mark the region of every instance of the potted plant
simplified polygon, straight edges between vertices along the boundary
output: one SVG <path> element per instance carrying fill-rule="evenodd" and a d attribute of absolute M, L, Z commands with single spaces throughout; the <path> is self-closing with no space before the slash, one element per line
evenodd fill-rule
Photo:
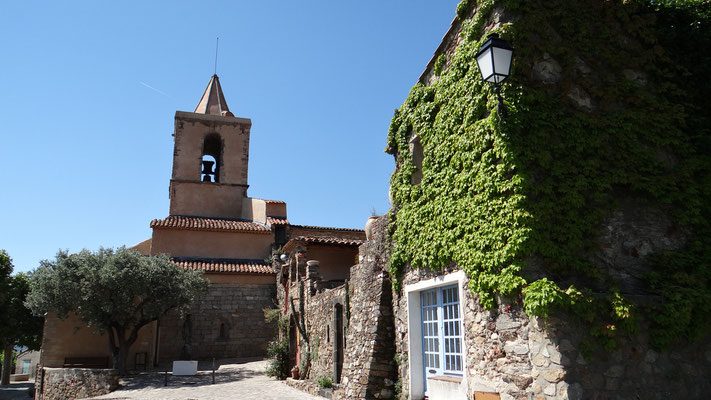
<path fill-rule="evenodd" d="M 295 365 L 291 370 L 291 377 L 294 379 L 298 379 L 299 377 L 299 369 L 298 365 Z"/>

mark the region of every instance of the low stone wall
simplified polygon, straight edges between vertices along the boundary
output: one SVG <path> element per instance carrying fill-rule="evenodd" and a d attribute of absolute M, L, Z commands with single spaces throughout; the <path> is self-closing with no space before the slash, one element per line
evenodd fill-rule
<path fill-rule="evenodd" d="M 302 391 L 310 394 L 314 396 L 319 396 L 319 390 L 318 383 L 312 380 L 299 380 L 291 378 L 287 378 L 285 383 L 289 386 L 293 387 Z"/>
<path fill-rule="evenodd" d="M 42 400 L 69 400 L 97 396 L 106 394 L 114 390 L 118 387 L 119 381 L 118 371 L 111 369 L 58 368 L 45 368 L 39 371 L 35 385 L 35 399 Z"/>

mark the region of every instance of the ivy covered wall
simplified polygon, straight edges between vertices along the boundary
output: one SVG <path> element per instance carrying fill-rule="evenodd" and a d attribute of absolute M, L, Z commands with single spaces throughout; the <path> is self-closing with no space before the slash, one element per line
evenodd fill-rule
<path fill-rule="evenodd" d="M 455 52 L 441 51 L 433 68 L 436 78 L 416 85 L 391 122 L 387 151 L 396 157 L 396 170 L 391 179 L 394 208 L 391 228 L 394 244 L 390 267 L 397 278 L 407 266 L 439 270 L 453 264 L 467 272 L 471 288 L 485 307 L 494 307 L 497 294 L 519 300 L 528 314 L 542 316 L 561 311 L 569 312 L 587 323 L 598 342 L 612 348 L 620 331 L 633 333 L 640 321 L 651 324 L 654 346 L 663 347 L 678 339 L 694 338 L 708 331 L 711 314 L 711 230 L 709 226 L 711 200 L 709 90 L 711 36 L 708 24 L 711 18 L 708 1 L 660 1 L 464 0 L 457 9 L 461 30 Z M 598 255 L 604 248 L 605 229 L 616 216 L 631 209 L 645 215 L 660 215 L 669 243 L 645 250 L 631 249 L 645 266 L 631 286 L 600 264 Z M 492 85 L 482 83 L 474 56 L 490 32 L 496 32 L 515 47 L 512 75 L 501 87 L 507 113 L 499 117 Z M 411 153 L 421 145 L 422 159 Z"/>

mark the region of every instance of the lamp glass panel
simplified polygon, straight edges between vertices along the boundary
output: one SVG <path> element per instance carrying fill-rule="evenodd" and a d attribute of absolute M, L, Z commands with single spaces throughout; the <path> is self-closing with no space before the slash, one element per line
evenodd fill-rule
<path fill-rule="evenodd" d="M 494 72 L 494 68 L 492 56 L 492 49 L 493 48 L 489 47 L 482 53 L 476 58 L 483 80 L 489 81 Z"/>
<path fill-rule="evenodd" d="M 496 75 L 501 76 L 499 82 L 509 75 L 510 71 L 511 62 L 512 56 L 512 51 L 509 49 L 505 49 L 493 47 L 493 52 L 494 70 Z"/>

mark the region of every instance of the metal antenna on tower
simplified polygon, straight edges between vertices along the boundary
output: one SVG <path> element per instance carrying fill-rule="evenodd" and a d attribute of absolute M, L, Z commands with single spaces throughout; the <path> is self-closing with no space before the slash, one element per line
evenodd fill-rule
<path fill-rule="evenodd" d="M 214 73 L 216 76 L 217 66 L 218 53 L 219 43 L 219 37 L 217 37 L 216 40 L 216 51 L 215 58 Z"/>

